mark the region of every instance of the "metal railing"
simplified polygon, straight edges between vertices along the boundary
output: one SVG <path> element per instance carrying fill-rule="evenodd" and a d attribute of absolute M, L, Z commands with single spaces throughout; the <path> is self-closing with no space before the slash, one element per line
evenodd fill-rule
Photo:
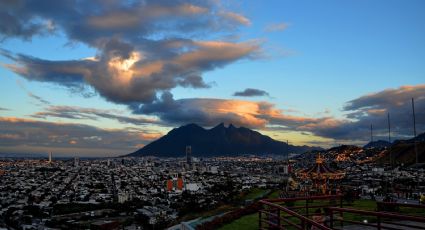
<path fill-rule="evenodd" d="M 425 229 L 425 214 L 422 216 L 415 216 L 383 211 L 368 211 L 349 208 L 343 208 L 343 200 L 341 195 L 334 195 L 330 196 L 318 196 L 260 200 L 264 208 L 258 212 L 259 224 L 259 229 L 298 229 L 303 230 L 312 228 L 324 230 L 333 229 L 343 229 L 344 224 L 355 225 L 360 227 L 364 226 L 373 227 L 379 230 L 384 229 L 394 230 L 403 229 Z M 425 205 L 406 204 L 387 202 L 377 202 L 377 206 L 382 205 L 410 208 L 423 209 L 425 213 Z M 312 208 L 321 209 L 327 209 L 324 218 L 326 221 L 326 226 L 324 221 L 319 222 L 312 219 L 312 213 L 308 210 Z M 299 206 L 292 206 L 297 200 Z M 299 201 L 306 201 L 301 206 Z M 291 202 L 294 202 L 290 205 L 284 205 Z M 314 204 L 315 201 L 322 201 L 318 203 Z M 327 200 L 329 203 L 322 202 Z M 353 218 L 355 216 L 358 218 Z"/>
<path fill-rule="evenodd" d="M 413 216 L 387 212 L 383 212 L 369 211 L 347 208 L 330 207 L 330 229 L 339 229 L 334 227 L 334 222 L 337 221 L 358 225 L 365 226 L 374 227 L 379 230 L 384 229 L 397 230 L 405 228 L 416 229 L 425 229 L 425 217 Z M 363 221 L 343 220 L 344 213 L 346 214 L 348 213 L 361 215 L 364 219 L 371 217 L 373 221 L 371 224 L 367 221 Z M 393 222 L 395 221 L 410 221 L 415 223 L 407 224 L 409 223 Z M 338 213 L 340 218 L 337 220 L 334 219 L 334 213 Z"/>
<path fill-rule="evenodd" d="M 321 223 L 319 223 L 309 218 L 311 215 L 309 209 L 314 208 L 327 208 L 337 206 L 342 207 L 342 195 L 330 195 L 326 196 L 321 196 L 299 197 L 292 198 L 268 199 L 259 201 L 267 208 L 259 211 L 259 229 L 306 229 L 313 225 L 317 229 L 325 230 L 332 229 Z M 281 205 L 281 203 L 288 202 L 295 202 L 297 201 L 305 201 L 304 205 L 287 207 Z M 312 205 L 311 202 L 318 201 L 325 201 L 330 201 L 324 204 Z"/>

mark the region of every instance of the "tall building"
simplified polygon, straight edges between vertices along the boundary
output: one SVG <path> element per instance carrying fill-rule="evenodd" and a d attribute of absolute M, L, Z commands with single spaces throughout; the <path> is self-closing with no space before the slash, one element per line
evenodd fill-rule
<path fill-rule="evenodd" d="M 78 167 L 79 165 L 79 158 L 78 157 L 74 157 L 74 167 Z"/>
<path fill-rule="evenodd" d="M 52 152 L 49 152 L 48 159 L 49 157 L 48 163 L 52 163 Z"/>
<path fill-rule="evenodd" d="M 189 166 L 192 162 L 192 158 L 191 156 L 192 152 L 192 149 L 190 145 L 188 146 L 186 146 L 186 162 Z"/>

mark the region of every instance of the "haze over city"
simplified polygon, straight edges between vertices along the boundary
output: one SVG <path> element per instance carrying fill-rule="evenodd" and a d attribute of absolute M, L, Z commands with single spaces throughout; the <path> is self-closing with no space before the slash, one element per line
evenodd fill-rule
<path fill-rule="evenodd" d="M 388 139 L 387 114 L 391 116 L 392 139 L 408 139 L 413 137 L 411 99 L 415 100 L 417 133 L 425 132 L 425 1 L 402 1 L 224 1 L 78 1 L 67 0 L 63 1 L 0 1 L 0 153 L 42 153 L 53 152 L 58 156 L 115 156 L 130 153 L 157 139 L 175 127 L 191 123 L 210 128 L 220 123 L 251 128 L 280 141 L 289 140 L 290 144 L 326 147 L 342 144 L 365 145 L 370 139 L 370 125 L 373 124 L 376 139 Z"/>

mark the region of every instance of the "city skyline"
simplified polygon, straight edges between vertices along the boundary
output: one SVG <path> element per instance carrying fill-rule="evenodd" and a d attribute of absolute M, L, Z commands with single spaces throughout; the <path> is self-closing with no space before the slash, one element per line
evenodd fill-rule
<path fill-rule="evenodd" d="M 120 155 L 132 152 L 165 134 L 172 128 L 191 123 L 212 127 L 222 122 L 254 129 L 275 139 L 283 141 L 289 140 L 290 144 L 329 147 L 336 143 L 365 144 L 370 140 L 370 124 L 374 127 L 375 140 L 387 138 L 387 113 L 391 114 L 392 139 L 413 137 L 411 98 L 415 99 L 417 134 L 425 132 L 425 46 L 423 42 L 425 38 L 425 1 L 346 1 L 307 2 L 273 1 L 264 2 L 214 1 L 95 1 L 83 4 L 72 1 L 48 2 L 26 1 L 0 2 L 0 59 L 0 131 L 0 152 L 52 152 L 56 155 L 79 154 L 85 156 Z"/>

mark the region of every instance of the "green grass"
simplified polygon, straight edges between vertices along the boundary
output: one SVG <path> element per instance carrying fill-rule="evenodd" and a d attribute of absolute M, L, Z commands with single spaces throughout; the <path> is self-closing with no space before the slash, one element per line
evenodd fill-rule
<path fill-rule="evenodd" d="M 248 229 L 246 230 L 254 229 L 258 229 L 258 213 L 248 215 L 244 216 L 230 223 L 219 228 L 220 230 L 241 229 Z M 376 211 L 377 206 L 376 201 L 370 200 L 355 200 L 351 205 L 343 204 L 343 207 L 368 211 Z M 359 214 L 349 213 L 344 213 L 343 219 L 353 221 L 362 221 L 366 219 L 369 223 L 376 222 L 376 218 L 371 216 L 364 216 Z M 400 208 L 400 212 L 404 214 L 424 216 L 425 210 L 421 209 L 409 208 Z M 321 205 L 328 204 L 330 201 L 316 201 L 308 205 Z M 279 194 L 279 191 L 273 191 L 267 198 L 278 198 Z M 305 201 L 296 201 L 294 206 L 305 206 Z M 317 208 L 309 208 L 309 213 L 313 213 Z M 289 219 L 295 223 L 300 222 L 295 218 Z M 305 213 L 305 208 L 297 210 L 303 214 Z M 338 226 L 340 222 L 335 222 L 336 226 Z M 344 223 L 344 225 L 349 225 L 349 223 Z"/>
<path fill-rule="evenodd" d="M 421 217 L 425 216 L 425 209 L 419 208 L 413 208 L 405 207 L 401 207 L 400 209 L 400 213 L 412 215 L 421 216 Z"/>
<path fill-rule="evenodd" d="M 178 219 L 181 221 L 185 221 L 193 219 L 200 217 L 205 218 L 234 210 L 240 207 L 237 205 L 232 205 L 228 204 L 230 205 L 223 205 L 218 207 L 214 209 L 201 212 L 197 212 L 189 213 Z M 243 201 L 246 200 L 253 200 L 262 197 L 262 196 L 267 194 L 271 190 L 260 188 L 253 188 L 249 190 L 249 191 L 241 193 L 239 199 Z M 279 191 L 276 190 L 268 196 L 266 197 L 271 198 L 278 198 L 279 196 Z M 254 220 L 257 221 L 257 226 L 258 224 L 258 217 Z"/>
<path fill-rule="evenodd" d="M 250 230 L 254 230 L 258 229 L 258 213 L 254 213 L 254 214 L 247 215 L 240 218 L 226 225 L 225 225 L 218 229 L 220 230 L 233 230 L 237 229 Z"/>
<path fill-rule="evenodd" d="M 220 228 L 220 230 L 241 229 L 258 229 L 258 213 L 248 215 L 244 216 Z M 355 200 L 351 206 L 344 204 L 343 207 L 357 209 L 372 211 L 376 211 L 376 202 L 369 200 Z M 346 213 L 344 215 L 344 220 L 361 221 L 368 219 L 369 222 L 373 222 L 375 220 L 373 218 L 366 218 L 356 214 Z M 308 205 L 321 205 L 328 204 L 330 201 L 316 201 Z M 278 198 L 279 194 L 279 191 L 273 191 L 267 198 Z M 297 206 L 305 206 L 305 201 L 296 201 L 294 205 Z M 309 208 L 309 213 L 313 213 L 317 208 Z M 298 222 L 296 218 L 290 218 L 294 223 Z M 305 208 L 298 210 L 302 213 L 305 213 Z"/>
<path fill-rule="evenodd" d="M 370 200 L 357 200 L 353 202 L 352 206 L 349 206 L 345 205 L 344 208 L 348 208 L 357 209 L 368 211 L 376 211 L 377 205 L 376 206 L 376 201 Z M 348 213 L 344 213 L 343 219 L 345 220 L 358 221 L 368 220 L 368 222 L 376 222 L 376 217 L 368 216 L 364 216 L 360 214 Z"/>
<path fill-rule="evenodd" d="M 254 188 L 249 191 L 249 192 L 242 196 L 242 199 L 247 200 L 252 200 L 258 198 L 259 198 L 263 195 L 267 193 L 269 190 L 261 188 Z"/>
<path fill-rule="evenodd" d="M 271 199 L 275 199 L 279 198 L 280 191 L 278 190 L 276 190 L 274 191 L 267 196 L 267 198 Z"/>
<path fill-rule="evenodd" d="M 206 218 L 210 216 L 214 216 L 219 214 L 234 210 L 235 208 L 234 206 L 228 205 L 222 205 L 214 209 L 201 212 L 195 212 L 189 213 L 181 217 L 180 216 L 180 221 L 186 221 L 200 217 Z"/>

